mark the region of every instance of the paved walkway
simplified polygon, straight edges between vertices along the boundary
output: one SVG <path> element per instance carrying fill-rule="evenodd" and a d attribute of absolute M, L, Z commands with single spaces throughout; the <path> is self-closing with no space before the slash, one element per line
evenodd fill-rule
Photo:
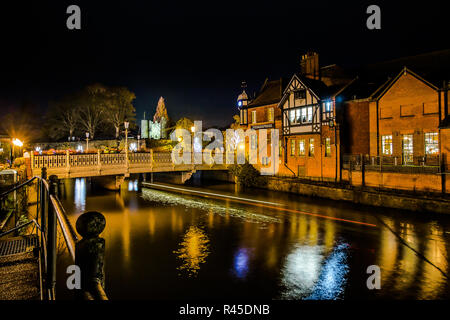
<path fill-rule="evenodd" d="M 0 239 L 0 300 L 40 300 L 40 279 L 39 268 L 38 245 L 38 240 L 36 236 L 23 236 L 19 237 Z"/>

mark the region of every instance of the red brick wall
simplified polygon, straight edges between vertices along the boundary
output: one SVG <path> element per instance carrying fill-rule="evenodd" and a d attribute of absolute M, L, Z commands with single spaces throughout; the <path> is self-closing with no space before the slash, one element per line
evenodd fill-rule
<path fill-rule="evenodd" d="M 343 116 L 344 127 L 342 133 L 342 143 L 343 153 L 350 154 L 369 154 L 369 144 L 370 140 L 369 135 L 369 101 L 349 101 L 344 103 L 344 118 Z"/>

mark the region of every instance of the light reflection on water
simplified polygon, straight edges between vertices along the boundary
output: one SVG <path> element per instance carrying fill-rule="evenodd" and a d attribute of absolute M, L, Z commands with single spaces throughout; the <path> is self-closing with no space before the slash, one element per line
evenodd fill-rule
<path fill-rule="evenodd" d="M 65 180 L 62 201 L 73 223 L 82 211 L 97 210 L 105 215 L 108 224 L 102 236 L 106 239 L 106 269 L 107 290 L 112 299 L 129 298 L 154 298 L 219 297 L 223 291 L 234 297 L 251 297 L 293 299 L 393 298 L 449 298 L 449 281 L 434 267 L 398 241 L 397 237 L 385 227 L 368 228 L 297 214 L 283 213 L 227 201 L 208 199 L 150 189 L 139 190 L 138 180 L 125 181 L 120 193 L 92 189 L 85 179 Z M 393 217 L 379 213 L 379 217 L 412 247 L 420 252 L 441 269 L 448 272 L 449 237 L 446 233 L 450 224 L 433 223 L 402 217 Z M 370 215 L 360 209 L 349 206 L 340 208 L 338 204 L 304 199 L 257 190 L 242 195 L 261 200 L 283 202 L 291 208 L 367 221 Z M 366 267 L 373 264 L 379 265 L 382 273 L 382 289 L 376 292 L 366 290 Z M 216 192 L 223 190 L 210 188 Z"/>
<path fill-rule="evenodd" d="M 75 181 L 74 199 L 75 205 L 77 210 L 82 212 L 85 211 L 86 199 L 86 180 L 82 178 L 76 178 Z"/>
<path fill-rule="evenodd" d="M 191 226 L 186 233 L 181 243 L 180 244 L 181 248 L 174 252 L 181 261 L 182 259 L 182 265 L 178 267 L 179 270 L 183 270 L 187 271 L 188 276 L 194 276 L 198 273 L 200 269 L 200 265 L 206 262 L 206 258 L 209 253 L 209 240 L 205 234 L 201 229 L 194 226 Z"/>

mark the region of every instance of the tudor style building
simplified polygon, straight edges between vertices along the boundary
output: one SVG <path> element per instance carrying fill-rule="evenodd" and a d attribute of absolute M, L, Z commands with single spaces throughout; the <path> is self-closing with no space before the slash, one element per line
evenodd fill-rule
<path fill-rule="evenodd" d="M 282 112 L 283 163 L 279 170 L 280 175 L 306 177 L 311 179 L 330 180 L 340 180 L 340 128 L 337 121 L 336 100 L 340 93 L 349 83 L 327 86 L 322 81 L 295 74 L 285 89 L 283 96 L 278 106 Z"/>

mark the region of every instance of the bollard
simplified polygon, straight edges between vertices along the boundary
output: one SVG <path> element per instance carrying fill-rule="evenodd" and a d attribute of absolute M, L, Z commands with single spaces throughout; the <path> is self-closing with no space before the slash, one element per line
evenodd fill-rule
<path fill-rule="evenodd" d="M 105 240 L 99 236 L 106 226 L 106 218 L 99 212 L 91 211 L 83 214 L 76 220 L 76 231 L 84 238 L 76 243 L 75 254 L 75 264 L 81 269 L 81 295 L 77 298 L 90 298 L 103 300 L 107 299 L 104 290 L 104 266 Z"/>

